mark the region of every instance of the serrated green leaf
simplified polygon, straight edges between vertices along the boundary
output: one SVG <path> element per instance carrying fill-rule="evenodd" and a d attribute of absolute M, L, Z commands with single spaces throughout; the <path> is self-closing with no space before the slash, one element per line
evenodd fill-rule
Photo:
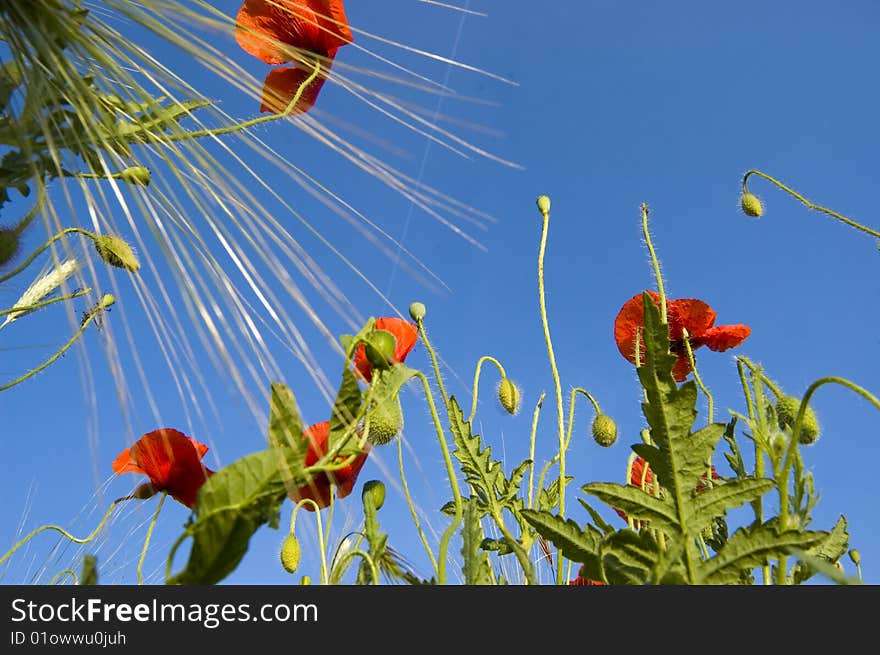
<path fill-rule="evenodd" d="M 461 463 L 461 469 L 465 476 L 465 480 L 474 488 L 474 492 L 487 504 L 497 504 L 496 489 L 502 488 L 504 478 L 500 463 L 491 459 L 491 447 L 482 448 L 480 436 L 472 434 L 470 422 L 466 421 L 456 398 L 452 396 L 449 401 L 448 409 L 450 424 L 450 429 L 453 435 L 455 448 L 452 454 Z"/>
<path fill-rule="evenodd" d="M 829 564 L 836 562 L 846 553 L 849 543 L 849 535 L 847 531 L 847 522 L 844 516 L 840 516 L 838 520 L 826 538 L 807 550 L 806 554 L 814 558 L 819 558 Z M 791 576 L 793 584 L 801 584 L 810 578 L 817 571 L 827 575 L 826 571 L 820 571 L 807 563 L 800 562 L 794 566 Z"/>
<path fill-rule="evenodd" d="M 658 544 L 649 530 L 643 530 L 638 532 L 628 529 L 624 529 L 608 535 L 600 546 L 600 556 L 606 581 L 613 585 L 637 585 L 644 584 L 649 578 L 659 556 Z"/>
<path fill-rule="evenodd" d="M 689 521 L 690 535 L 696 534 L 712 524 L 713 519 L 724 514 L 728 510 L 750 502 L 760 497 L 775 487 L 775 482 L 770 479 L 737 478 L 698 493 L 693 500 L 693 516 Z"/>
<path fill-rule="evenodd" d="M 483 548 L 484 539 L 479 510 L 476 503 L 473 499 L 469 499 L 465 507 L 462 528 L 462 547 L 461 552 L 463 559 L 462 571 L 464 578 L 464 583 L 468 585 L 489 585 L 491 580 L 489 559 Z"/>
<path fill-rule="evenodd" d="M 635 486 L 596 482 L 582 486 L 583 491 L 598 498 L 613 507 L 636 519 L 651 521 L 652 526 L 675 535 L 679 529 L 679 521 L 673 505 L 666 500 L 658 498 Z"/>
<path fill-rule="evenodd" d="M 363 404 L 363 395 L 353 371 L 347 367 L 343 370 L 342 379 L 331 413 L 330 424 L 327 445 L 328 452 L 334 449 L 341 439 L 345 438 L 346 433 L 352 434 Z M 350 439 L 348 443 L 354 446 L 356 440 Z M 345 448 L 342 452 L 348 452 Z"/>
<path fill-rule="evenodd" d="M 193 541 L 186 567 L 168 580 L 168 584 L 201 585 L 216 584 L 234 570 L 248 549 L 250 538 L 259 527 L 266 524 L 274 527 L 278 525 L 280 507 L 286 497 L 286 488 L 279 472 L 279 460 L 284 456 L 273 449 L 251 454 L 214 473 L 200 489 L 195 508 L 196 520 L 185 529 Z"/>
<path fill-rule="evenodd" d="M 557 476 L 546 489 L 540 489 L 537 498 L 537 509 L 547 511 L 552 510 L 558 506 L 559 500 L 559 479 Z M 574 480 L 574 476 L 566 476 L 564 480 L 564 486 L 566 486 Z"/>
<path fill-rule="evenodd" d="M 270 385 L 270 403 L 268 441 L 271 447 L 276 448 L 284 455 L 281 462 L 281 477 L 289 489 L 297 488 L 305 482 L 305 476 L 301 473 L 305 461 L 306 447 L 305 441 L 302 437 L 304 428 L 293 393 L 284 383 L 275 382 Z"/>
<path fill-rule="evenodd" d="M 514 552 L 513 548 L 509 544 L 506 539 L 502 538 L 499 539 L 485 538 L 479 543 L 480 547 L 483 551 L 494 552 L 500 556 L 508 555 Z"/>
<path fill-rule="evenodd" d="M 730 538 L 724 547 L 712 558 L 698 564 L 698 580 L 705 584 L 738 584 L 743 570 L 748 570 L 766 564 L 769 558 L 777 558 L 788 555 L 792 548 L 807 549 L 822 540 L 828 534 L 823 532 L 778 531 L 775 524 L 765 523 L 757 526 L 739 529 Z"/>
<path fill-rule="evenodd" d="M 606 535 L 615 531 L 615 528 L 608 524 L 598 512 L 588 504 L 585 500 L 578 498 L 578 502 L 586 509 L 598 529 L 602 531 L 602 533 Z"/>
<path fill-rule="evenodd" d="M 827 577 L 837 584 L 842 585 L 861 585 L 865 583 L 857 577 L 847 576 L 843 571 L 839 569 L 831 562 L 823 557 L 819 557 L 792 547 L 791 554 L 799 559 L 797 566 L 801 567 L 808 573 L 807 577 L 812 577 L 813 574 L 818 573 Z"/>
<path fill-rule="evenodd" d="M 566 558 L 579 563 L 598 562 L 599 548 L 602 539 L 601 533 L 590 525 L 584 531 L 573 519 L 563 519 L 558 516 L 545 511 L 539 511 L 524 509 L 522 515 L 525 521 L 534 528 L 536 532 L 546 540 L 554 544 Z"/>

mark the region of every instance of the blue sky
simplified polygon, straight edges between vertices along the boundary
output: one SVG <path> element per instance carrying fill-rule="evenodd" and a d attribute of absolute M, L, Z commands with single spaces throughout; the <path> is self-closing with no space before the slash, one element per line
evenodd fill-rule
<path fill-rule="evenodd" d="M 741 348 L 727 353 L 697 352 L 701 375 L 714 394 L 719 418 L 744 409 L 733 354 L 757 360 L 785 391 L 800 396 L 811 382 L 826 375 L 842 376 L 876 393 L 880 391 L 878 250 L 874 240 L 807 208 L 759 179 L 751 183 L 767 212 L 757 221 L 738 211 L 739 180 L 752 167 L 773 175 L 813 200 L 876 228 L 874 157 L 880 136 L 875 118 L 878 7 L 868 0 L 837 5 L 815 2 L 669 3 L 470 1 L 468 14 L 413 0 L 347 5 L 357 43 L 451 87 L 459 97 L 443 97 L 365 77 L 360 79 L 423 108 L 426 117 L 451 118 L 451 130 L 517 167 L 478 157 L 464 158 L 392 123 L 342 89 L 328 83 L 313 112 L 398 169 L 494 217 L 483 230 L 458 223 L 480 242 L 477 248 L 288 124 L 262 125 L 257 133 L 399 238 L 449 287 L 444 291 L 428 289 L 336 221 L 327 209 L 258 159 L 267 180 L 347 253 L 403 313 L 413 299 L 426 303 L 429 334 L 444 360 L 449 391 L 468 403 L 473 366 L 484 353 L 499 357 L 523 391 L 523 412 L 509 418 L 494 403 L 495 372 L 485 372 L 477 427 L 509 470 L 527 456 L 532 409 L 542 390 L 549 392 L 537 433 L 540 464 L 555 451 L 552 384 L 537 306 L 536 261 L 541 230 L 535 196 L 549 194 L 553 204 L 545 272 L 549 318 L 565 396 L 574 385 L 588 389 L 621 428 L 617 445 L 601 450 L 589 437 L 590 409 L 579 403 L 568 468 L 578 486 L 592 480 L 623 481 L 628 453 L 643 426 L 635 369 L 618 354 L 612 338 L 612 322 L 623 301 L 654 284 L 639 224 L 639 203 L 649 203 L 653 233 L 671 297 L 699 297 L 716 308 L 719 323 L 746 323 L 753 332 Z M 25 385 L 0 395 L 4 432 L 2 543 L 13 543 L 17 531 L 53 521 L 88 533 L 110 498 L 129 492 L 137 478 L 111 479 L 110 462 L 126 444 L 124 421 L 153 430 L 144 406 L 122 415 L 106 365 L 106 337 L 93 329 L 84 338 L 95 375 L 99 439 L 80 427 L 91 418 L 78 373 L 83 360 L 73 354 Z M 880 416 L 866 401 L 838 387 L 823 387 L 814 398 L 823 437 L 803 453 L 821 495 L 812 527 L 828 530 L 841 513 L 850 521 L 851 546 L 861 550 L 865 581 L 879 581 L 880 536 L 875 528 L 877 491 L 871 480 Z M 421 394 L 414 387 L 404 397 L 409 486 L 437 529 L 445 524 L 436 509 L 450 498 L 439 450 Z M 198 358 L 219 409 L 192 435 L 212 445 L 208 463 L 214 468 L 261 447 L 263 437 L 223 376 Z M 110 540 L 96 552 L 108 562 L 102 581 L 132 583 L 140 544 L 155 501 L 119 513 L 111 534 L 127 536 L 119 553 Z M 231 583 L 290 583 L 276 560 L 291 507 L 282 511 L 282 530 L 261 529 Z M 392 490 L 380 517 L 393 545 L 426 577 L 431 572 L 401 496 Z M 396 452 L 390 445 L 371 454 L 353 494 L 338 505 L 333 535 L 336 540 L 357 524 L 361 483 L 396 478 Z M 43 318 L 38 332 L 7 331 L 2 372 L 9 378 L 52 351 L 38 348 L 61 323 Z M 70 559 L 46 554 L 55 537 L 44 535 L 6 571 L 3 582 L 46 581 Z M 365 317 L 393 311 L 315 243 L 312 252 Z M 165 505 L 146 570 L 159 582 L 165 553 L 187 515 L 184 507 Z M 325 419 L 328 410 L 301 367 L 291 360 L 287 378 L 309 423 Z M 187 406 L 156 368 L 152 388 L 167 424 L 185 429 Z M 202 87 L 233 116 L 252 116 L 253 101 L 207 76 Z M 411 45 L 512 80 L 513 85 L 371 40 L 365 32 Z M 340 363 L 317 330 L 304 330 L 317 360 L 335 380 Z M 317 577 L 313 524 L 307 516 L 298 531 L 304 543 L 303 573 Z M 382 66 L 351 45 L 337 55 L 338 68 Z M 227 40 L 229 56 L 260 79 L 268 68 Z M 350 328 L 317 299 L 316 307 L 335 334 Z M 428 356 L 420 343 L 406 362 L 428 372 Z M 123 313 L 138 334 L 140 306 L 110 313 L 111 322 Z M 147 337 L 139 342 L 148 370 L 159 358 Z M 200 68 L 183 62 L 181 73 L 201 76 Z M 232 15 L 239 2 L 215 3 Z M 97 502 L 92 494 L 106 483 L 105 497 Z"/>

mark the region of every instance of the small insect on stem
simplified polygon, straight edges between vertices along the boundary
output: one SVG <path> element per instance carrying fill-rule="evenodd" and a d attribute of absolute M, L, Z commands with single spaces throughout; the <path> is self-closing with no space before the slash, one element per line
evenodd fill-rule
<path fill-rule="evenodd" d="M 97 329 L 101 330 L 103 326 L 103 314 L 110 311 L 112 307 L 105 306 L 98 302 L 90 309 L 82 312 L 81 317 L 80 328 L 84 327 L 87 322 L 90 318 L 94 317 L 94 324 Z"/>

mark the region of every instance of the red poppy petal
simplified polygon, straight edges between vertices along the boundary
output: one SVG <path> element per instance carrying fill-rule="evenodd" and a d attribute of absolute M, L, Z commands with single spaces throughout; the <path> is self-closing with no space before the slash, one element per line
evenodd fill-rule
<path fill-rule="evenodd" d="M 716 319 L 716 312 L 706 303 L 697 299 L 677 299 L 668 301 L 667 307 L 670 327 L 670 340 L 675 341 L 682 339 L 682 328 L 687 329 L 690 337 L 697 337 L 713 326 Z"/>
<path fill-rule="evenodd" d="M 642 298 L 643 293 L 639 293 L 627 301 L 623 306 L 615 319 L 614 326 L 614 336 L 620 353 L 631 363 L 636 364 L 635 349 L 636 335 L 644 325 L 644 308 Z M 644 362 L 644 339 L 640 338 L 641 349 L 640 360 Z M 659 294 L 648 291 L 652 298 L 659 304 Z"/>
<path fill-rule="evenodd" d="M 326 445 L 329 435 L 329 431 L 330 421 L 324 421 L 312 425 L 306 428 L 303 433 L 303 439 L 308 439 L 308 446 L 304 461 L 304 466 L 308 467 L 314 465 L 326 452 Z"/>
<path fill-rule="evenodd" d="M 116 475 L 130 472 L 142 474 L 147 473 L 132 460 L 131 453 L 131 449 L 126 448 L 122 453 L 120 453 L 112 464 L 112 469 Z"/>
<path fill-rule="evenodd" d="M 740 345 L 751 333 L 751 328 L 745 325 L 738 324 L 736 325 L 728 325 L 718 326 L 704 332 L 699 338 L 699 343 L 708 346 L 711 350 L 721 352 Z"/>
<path fill-rule="evenodd" d="M 260 111 L 279 114 L 284 112 L 293 100 L 297 92 L 314 71 L 310 68 L 288 67 L 274 69 L 269 72 L 264 82 Z M 332 59 L 328 59 L 322 66 L 322 72 L 304 90 L 290 114 L 297 114 L 306 112 L 312 108 L 326 80 L 326 76 L 329 71 Z"/>
<path fill-rule="evenodd" d="M 356 456 L 350 465 L 340 470 L 328 474 L 337 486 L 337 498 L 343 498 L 349 495 L 353 489 L 359 474 L 367 459 L 367 453 Z M 365 448 L 369 448 L 368 444 Z"/>
<path fill-rule="evenodd" d="M 672 373 L 673 377 L 676 382 L 683 382 L 692 370 L 686 352 L 680 352 L 678 354 L 676 362 L 672 369 Z"/>
<path fill-rule="evenodd" d="M 310 0 L 308 4 L 316 16 L 320 30 L 319 38 L 324 47 L 325 51 L 342 46 L 354 40 L 346 16 L 342 0 Z"/>
<path fill-rule="evenodd" d="M 143 435 L 130 449 L 131 460 L 147 475 L 155 488 L 160 491 L 166 491 L 189 508 L 194 504 L 198 490 L 205 481 L 213 472 L 205 468 L 200 459 L 208 449 L 204 445 L 176 430 L 168 428 L 163 428 Z"/>
<path fill-rule="evenodd" d="M 391 317 L 381 317 L 376 319 L 375 328 L 390 332 L 395 338 L 394 360 L 397 362 L 403 362 L 408 354 L 413 350 L 418 337 L 418 330 L 416 325 L 405 320 Z"/>
<path fill-rule="evenodd" d="M 239 45 L 243 50 L 269 64 L 280 64 L 293 60 L 291 53 L 283 47 L 286 45 L 322 54 L 326 51 L 318 19 L 312 9 L 300 2 L 293 0 L 245 0 L 237 15 L 235 37 Z"/>

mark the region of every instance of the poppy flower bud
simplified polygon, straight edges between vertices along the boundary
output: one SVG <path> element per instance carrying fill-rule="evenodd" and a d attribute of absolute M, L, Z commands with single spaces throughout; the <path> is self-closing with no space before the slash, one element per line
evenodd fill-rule
<path fill-rule="evenodd" d="M 424 304 L 420 302 L 412 302 L 409 307 L 409 313 L 413 321 L 419 322 L 423 320 L 426 314 L 426 308 Z"/>
<path fill-rule="evenodd" d="M 367 359 L 372 367 L 379 369 L 388 369 L 390 360 L 393 358 L 396 342 L 394 335 L 385 330 L 378 329 L 370 333 L 368 337 L 368 341 L 365 345 L 365 351 Z"/>
<path fill-rule="evenodd" d="M 135 489 L 131 495 L 133 499 L 145 500 L 150 498 L 156 494 L 157 490 L 152 483 L 147 482 L 141 484 Z"/>
<path fill-rule="evenodd" d="M 856 566 L 860 565 L 861 560 L 859 551 L 855 549 L 849 550 L 849 556 L 851 560 Z"/>
<path fill-rule="evenodd" d="M 368 441 L 372 444 L 377 446 L 384 445 L 392 441 L 400 432 L 403 426 L 403 418 L 402 411 L 398 398 L 393 398 L 374 405 L 368 416 L 369 428 Z"/>
<path fill-rule="evenodd" d="M 778 400 L 776 410 L 779 427 L 782 429 L 788 428 L 793 429 L 794 425 L 801 403 L 800 399 L 790 396 L 786 396 Z M 812 408 L 808 405 L 805 411 L 801 426 L 799 437 L 799 443 L 806 445 L 813 444 L 819 438 L 820 430 L 817 418 Z"/>
<path fill-rule="evenodd" d="M 539 210 L 542 214 L 546 214 L 550 212 L 551 202 L 549 196 L 545 195 L 540 195 L 537 199 L 536 203 Z"/>
<path fill-rule="evenodd" d="M 4 265 L 12 259 L 17 253 L 20 247 L 20 239 L 18 233 L 13 229 L 3 227 L 0 231 L 0 266 Z"/>
<path fill-rule="evenodd" d="M 618 432 L 616 424 L 610 416 L 603 414 L 597 414 L 592 425 L 592 434 L 594 439 L 600 446 L 607 447 L 611 446 L 616 442 Z"/>
<path fill-rule="evenodd" d="M 499 401 L 503 408 L 511 415 L 516 415 L 519 409 L 521 396 L 520 389 L 508 378 L 506 377 L 501 380 L 498 391 L 498 395 Z"/>
<path fill-rule="evenodd" d="M 294 573 L 298 567 L 300 561 L 301 551 L 298 541 L 294 533 L 290 533 L 285 540 L 282 546 L 280 557 L 283 568 L 289 573 Z"/>
<path fill-rule="evenodd" d="M 96 250 L 101 258 L 108 264 L 115 267 L 124 269 L 132 273 L 137 271 L 141 267 L 131 247 L 123 240 L 117 236 L 109 235 L 96 235 L 94 242 Z"/>
<path fill-rule="evenodd" d="M 763 213 L 763 207 L 761 202 L 758 197 L 751 193 L 746 192 L 742 194 L 740 201 L 742 211 L 748 216 L 753 217 L 760 217 Z"/>
<path fill-rule="evenodd" d="M 120 177 L 131 185 L 148 186 L 151 180 L 151 174 L 148 168 L 141 166 L 134 166 L 126 169 L 121 172 Z"/>
<path fill-rule="evenodd" d="M 371 480 L 365 483 L 362 492 L 362 501 L 365 505 L 369 502 L 376 510 L 381 509 L 384 503 L 386 495 L 386 487 L 380 480 Z"/>
<path fill-rule="evenodd" d="M 785 454 L 788 444 L 788 439 L 784 434 L 777 432 L 770 439 L 770 448 L 773 455 L 778 458 Z"/>

